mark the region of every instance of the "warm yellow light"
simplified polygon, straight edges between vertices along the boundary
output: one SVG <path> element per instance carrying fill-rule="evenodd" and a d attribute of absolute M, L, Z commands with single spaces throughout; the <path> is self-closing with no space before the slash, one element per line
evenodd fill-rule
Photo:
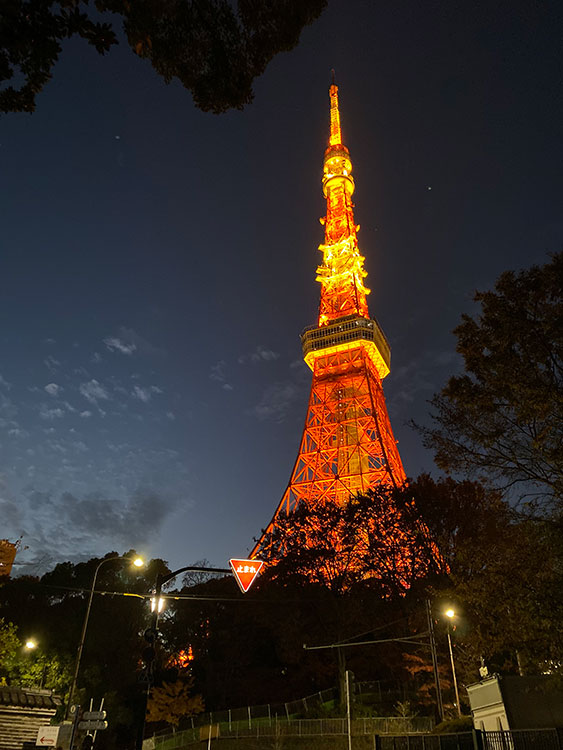
<path fill-rule="evenodd" d="M 32 639 L 28 639 L 25 643 L 25 648 L 29 650 L 34 650 L 37 646 L 37 645 L 36 641 Z"/>
<path fill-rule="evenodd" d="M 325 348 L 308 352 L 304 359 L 309 368 L 314 371 L 314 363 L 315 359 L 340 352 L 349 351 L 360 347 L 363 348 L 367 355 L 374 365 L 381 379 L 385 377 L 389 374 L 390 370 L 389 366 L 382 356 L 376 344 L 373 342 L 363 341 L 351 341 Z"/>
<path fill-rule="evenodd" d="M 137 558 L 133 561 L 133 565 L 137 567 L 141 567 L 145 564 L 142 558 Z"/>
<path fill-rule="evenodd" d="M 155 609 L 159 614 L 164 610 L 165 602 L 165 598 L 159 597 L 157 601 L 157 597 L 152 597 L 150 601 L 151 601 L 151 612 L 155 612 Z"/>
<path fill-rule="evenodd" d="M 455 612 L 454 610 L 450 608 L 451 609 L 446 610 L 445 613 L 447 617 L 451 619 L 452 618 L 455 616 Z"/>

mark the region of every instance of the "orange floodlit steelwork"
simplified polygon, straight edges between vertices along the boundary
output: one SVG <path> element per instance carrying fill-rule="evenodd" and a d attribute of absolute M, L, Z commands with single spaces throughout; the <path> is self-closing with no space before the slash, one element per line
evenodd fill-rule
<path fill-rule="evenodd" d="M 370 317 L 367 302 L 368 289 L 365 285 L 364 259 L 359 250 L 357 236 L 359 228 L 354 219 L 352 196 L 355 188 L 349 150 L 342 142 L 337 85 L 330 85 L 330 138 L 324 157 L 322 186 L 327 205 L 326 216 L 320 220 L 326 229 L 324 242 L 319 248 L 323 256 L 315 277 L 321 286 L 318 325 L 306 329 L 301 336 L 304 358 L 313 373 L 312 385 L 305 425 L 297 458 L 287 489 L 265 533 L 271 532 L 280 513 L 290 513 L 301 503 L 313 503 L 327 501 L 346 502 L 350 497 L 379 485 L 400 486 L 405 482 L 405 474 L 391 427 L 384 399 L 382 380 L 390 371 L 390 348 L 376 320 Z M 252 551 L 251 557 L 258 556 L 263 548 L 264 534 Z"/>

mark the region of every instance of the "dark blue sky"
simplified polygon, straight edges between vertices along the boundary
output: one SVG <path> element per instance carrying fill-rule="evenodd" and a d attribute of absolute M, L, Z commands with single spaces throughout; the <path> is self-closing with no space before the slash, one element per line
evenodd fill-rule
<path fill-rule="evenodd" d="M 275 58 L 255 87 L 255 100 L 245 111 L 216 116 L 196 111 L 189 94 L 177 84 L 167 85 L 123 44 L 104 59 L 80 41 L 69 41 L 34 114 L 0 118 L 1 205 L 0 258 L 0 536 L 14 539 L 22 533 L 29 548 L 18 556 L 19 572 L 37 572 L 59 561 L 136 548 L 145 555 L 162 557 L 177 567 L 203 558 L 223 567 L 230 556 L 243 556 L 273 513 L 289 479 L 304 420 L 311 376 L 301 359 L 299 332 L 315 320 L 320 286 L 314 281 L 324 210 L 320 181 L 322 157 L 328 134 L 328 88 L 331 67 L 337 69 L 344 137 L 354 162 L 360 247 L 367 260 L 370 311 L 383 327 L 392 346 L 392 371 L 384 383 L 389 412 L 408 475 L 433 470 L 432 458 L 405 422 L 426 419 L 427 400 L 459 366 L 451 332 L 463 312 L 471 311 L 473 290 L 490 288 L 501 271 L 541 263 L 563 243 L 561 3 L 370 2 L 333 0 L 319 21 L 305 30 L 298 48 Z"/>

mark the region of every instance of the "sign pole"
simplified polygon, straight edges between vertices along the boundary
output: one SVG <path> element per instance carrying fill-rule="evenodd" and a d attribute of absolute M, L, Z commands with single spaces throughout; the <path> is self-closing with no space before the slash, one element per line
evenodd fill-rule
<path fill-rule="evenodd" d="M 346 693 L 347 715 L 348 743 L 348 750 L 352 750 L 351 718 L 351 711 L 350 688 L 350 671 L 346 669 L 345 678 Z"/>

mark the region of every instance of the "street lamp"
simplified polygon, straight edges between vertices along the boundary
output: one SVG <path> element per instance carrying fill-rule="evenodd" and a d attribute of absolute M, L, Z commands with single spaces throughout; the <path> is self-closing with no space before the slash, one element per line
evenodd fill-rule
<path fill-rule="evenodd" d="M 37 647 L 37 643 L 34 639 L 30 638 L 28 639 L 27 639 L 24 645 L 26 650 L 33 650 Z"/>
<path fill-rule="evenodd" d="M 447 618 L 447 633 L 449 649 L 453 679 L 458 715 L 461 719 L 462 714 L 460 705 L 457 681 L 454 661 L 451 637 L 450 628 L 450 622 L 455 616 L 455 612 L 451 607 L 444 612 Z"/>
<path fill-rule="evenodd" d="M 90 590 L 87 608 L 83 624 L 80 641 L 77 652 L 75 670 L 70 690 L 65 714 L 65 718 L 68 718 L 72 701 L 76 688 L 82 654 L 89 618 L 95 587 L 99 570 L 107 562 L 119 560 L 126 560 L 132 563 L 136 567 L 143 567 L 144 561 L 140 558 L 131 559 L 130 557 L 122 556 L 115 556 L 113 557 L 106 557 L 99 562 L 95 570 Z"/>

